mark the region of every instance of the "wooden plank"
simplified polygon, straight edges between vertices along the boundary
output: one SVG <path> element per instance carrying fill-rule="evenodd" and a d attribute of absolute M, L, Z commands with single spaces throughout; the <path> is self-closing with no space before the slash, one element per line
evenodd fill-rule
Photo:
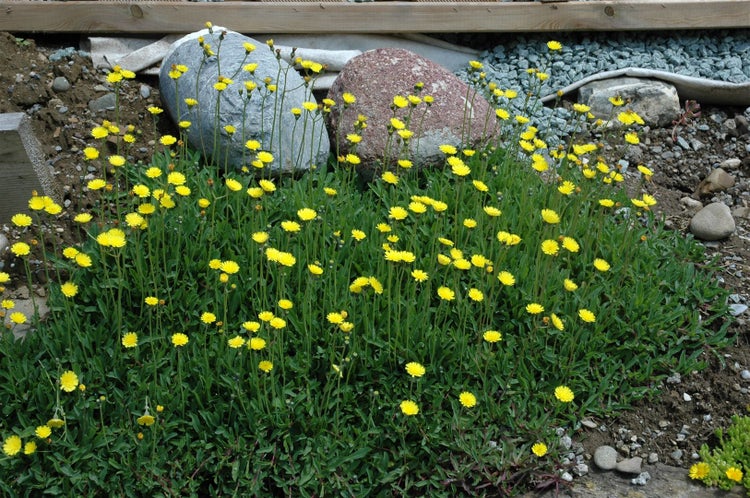
<path fill-rule="evenodd" d="M 737 28 L 750 28 L 750 0 L 666 0 L 658 1 L 640 0 L 572 2 L 409 2 L 402 1 L 357 3 L 349 2 L 245 2 L 201 3 L 165 1 L 126 1 L 102 2 L 80 1 L 54 2 L 0 0 L 0 30 L 14 32 L 137 33 L 185 33 L 200 29 L 208 19 L 216 25 L 247 33 L 361 33 L 506 32 L 607 31 Z"/>

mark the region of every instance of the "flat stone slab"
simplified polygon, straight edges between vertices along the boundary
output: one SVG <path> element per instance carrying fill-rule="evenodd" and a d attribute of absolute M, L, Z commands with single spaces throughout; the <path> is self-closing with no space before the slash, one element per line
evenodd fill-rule
<path fill-rule="evenodd" d="M 0 113 L 0 223 L 7 223 L 14 214 L 23 211 L 28 211 L 28 201 L 34 190 L 49 196 L 56 200 L 60 199 L 54 184 L 52 168 L 46 163 L 41 146 L 32 129 L 30 121 L 25 113 Z"/>

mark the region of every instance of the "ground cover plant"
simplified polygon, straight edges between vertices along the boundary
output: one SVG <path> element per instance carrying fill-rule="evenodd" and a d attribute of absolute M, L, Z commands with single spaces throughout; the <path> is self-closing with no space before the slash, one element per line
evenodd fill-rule
<path fill-rule="evenodd" d="M 528 89 L 503 89 L 484 79 L 478 62 L 470 70 L 478 91 L 488 92 L 496 107 L 501 136 L 477 151 L 445 144 L 446 167 L 421 171 L 409 163 L 404 143 L 429 99 L 416 88 L 412 96 L 394 96 L 393 145 L 401 160 L 367 186 L 357 180 L 357 154 L 333 160 L 297 178 L 275 178 L 266 172 L 273 158 L 264 145 L 248 141 L 248 171 L 231 171 L 206 163 L 177 136 L 161 135 L 151 164 L 128 164 L 128 148 L 138 143 L 137 132 L 114 119 L 92 130 L 91 145 L 83 154 L 100 172 L 87 186 L 102 197 L 90 212 L 77 214 L 79 244 L 47 249 L 44 223 L 64 208 L 37 194 L 13 223 L 27 231 L 10 248 L 26 275 L 0 274 L 3 280 L 32 280 L 30 268 L 38 258 L 46 270 L 52 314 L 43 323 L 13 311 L 12 300 L 2 301 L 12 323 L 33 322 L 36 330 L 18 341 L 10 328 L 0 342 L 5 366 L 2 370 L 2 491 L 7 494 L 154 496 L 213 495 L 359 496 L 488 494 L 509 496 L 542 482 L 554 484 L 564 460 L 554 429 L 574 430 L 583 415 L 609 413 L 648 393 L 661 375 L 698 369 L 698 352 L 724 344 L 725 294 L 703 263 L 701 248 L 680 234 L 666 231 L 649 209 L 655 201 L 648 193 L 650 168 L 624 173 L 597 156 L 598 145 L 576 141 L 589 109 L 577 105 L 568 145 L 549 150 L 534 124 L 535 99 L 530 94 L 526 113 L 514 117 L 503 105 Z M 299 107 L 300 123 L 319 121 L 347 101 Z M 612 119 L 630 124 L 637 119 L 615 100 Z M 116 69 L 109 79 L 115 88 L 132 74 Z M 274 99 L 267 82 L 258 82 L 258 98 Z M 625 173 L 640 182 L 635 193 L 623 187 Z M 530 89 L 548 75 L 542 70 L 529 73 Z M 122 136 L 113 152 L 104 145 L 111 136 Z M 232 83 L 222 80 L 216 91 L 231 91 Z M 602 126 L 607 138 L 623 135 Z M 627 141 L 638 141 L 636 131 L 627 132 Z"/>

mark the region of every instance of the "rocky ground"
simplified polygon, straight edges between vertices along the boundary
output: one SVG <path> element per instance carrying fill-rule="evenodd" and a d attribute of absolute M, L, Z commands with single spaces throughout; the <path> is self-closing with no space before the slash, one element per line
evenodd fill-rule
<path fill-rule="evenodd" d="M 701 445 L 715 443 L 714 429 L 728 426 L 732 414 L 747 413 L 750 402 L 750 313 L 744 310 L 732 326 L 733 346 L 723 351 L 706 351 L 703 358 L 708 365 L 705 371 L 680 377 L 674 376 L 662 384 L 659 396 L 633 405 L 631 410 L 614 419 L 589 420 L 573 436 L 573 441 L 582 443 L 587 465 L 593 467 L 590 458 L 599 445 L 609 445 L 617 449 L 621 458 L 638 456 L 643 458 L 643 468 L 654 476 L 653 483 L 643 488 L 643 496 L 700 496 L 655 488 L 660 479 L 673 486 L 674 479 L 684 480 L 685 473 L 672 467 L 688 468 Z M 725 241 L 706 243 L 708 255 L 719 257 L 724 285 L 731 289 L 738 312 L 750 299 L 750 221 L 747 207 L 750 203 L 750 108 L 713 107 L 703 106 L 702 115 L 676 130 L 680 140 L 674 142 L 671 128 L 646 130 L 642 134 L 642 143 L 630 153 L 630 159 L 646 165 L 655 171 L 653 191 L 659 201 L 658 208 L 675 230 L 685 231 L 693 213 L 690 209 L 695 202 L 721 201 L 733 209 L 737 230 Z M 77 44 L 75 40 L 46 37 L 35 40 L 0 33 L 0 88 L 7 89 L 0 98 L 0 112 L 25 112 L 30 115 L 37 136 L 63 190 L 64 199 L 70 213 L 90 207 L 83 186 L 89 172 L 82 159 L 82 150 L 88 143 L 90 129 L 104 119 L 114 120 L 113 111 L 98 112 L 94 109 L 109 92 L 101 72 L 94 69 L 89 59 L 74 55 L 54 60 L 60 48 Z M 151 105 L 160 105 L 157 80 L 140 78 L 124 84 L 120 104 L 120 124 L 135 124 L 142 138 L 132 160 L 147 160 L 151 149 L 149 141 L 170 129 L 166 123 L 156 125 L 145 109 Z M 710 172 L 721 165 L 736 183 L 722 191 L 685 202 Z M 596 487 L 596 481 L 590 481 L 577 496 L 626 496 L 629 482 L 622 473 L 598 474 L 611 484 L 601 495 L 584 493 Z M 71 231 L 65 230 L 70 220 L 62 214 L 57 237 L 66 238 Z"/>

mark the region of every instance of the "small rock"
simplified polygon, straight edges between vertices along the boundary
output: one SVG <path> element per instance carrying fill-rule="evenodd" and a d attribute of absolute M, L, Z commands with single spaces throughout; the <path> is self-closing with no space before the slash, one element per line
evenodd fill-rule
<path fill-rule="evenodd" d="M 678 449 L 670 453 L 670 457 L 674 460 L 676 461 L 680 461 L 682 459 L 683 455 L 683 451 L 679 449 Z"/>
<path fill-rule="evenodd" d="M 617 463 L 615 467 L 617 471 L 625 473 L 634 474 L 640 474 L 641 470 L 642 462 L 642 457 L 633 457 L 631 458 L 625 459 Z"/>
<path fill-rule="evenodd" d="M 617 456 L 618 454 L 616 449 L 608 445 L 604 445 L 598 447 L 595 451 L 593 457 L 594 462 L 597 467 L 603 470 L 611 470 L 617 467 Z"/>
<path fill-rule="evenodd" d="M 726 204 L 719 202 L 715 202 L 706 206 L 693 216 L 690 222 L 689 227 L 690 231 L 696 238 L 707 241 L 716 241 L 726 238 L 734 232 L 736 227 L 729 208 Z"/>
<path fill-rule="evenodd" d="M 687 196 L 680 199 L 680 203 L 690 212 L 696 212 L 703 208 L 703 204 L 698 200 L 688 196 Z"/>
<path fill-rule="evenodd" d="M 585 419 L 581 420 L 581 425 L 591 429 L 594 429 L 598 427 L 597 423 L 587 418 L 583 418 Z"/>
<path fill-rule="evenodd" d="M 631 483 L 634 485 L 644 486 L 649 481 L 651 477 L 649 473 L 648 472 L 644 472 L 640 474 L 639 475 L 639 476 L 631 480 Z"/>
<path fill-rule="evenodd" d="M 676 373 L 672 374 L 666 378 L 666 382 L 669 384 L 679 384 L 681 381 L 681 376 L 680 374 L 676 372 Z M 661 421 L 660 424 L 661 426 Z"/>
<path fill-rule="evenodd" d="M 658 426 L 662 429 L 663 429 L 669 426 L 670 424 L 671 423 L 665 420 L 661 420 L 658 422 Z"/>
<path fill-rule="evenodd" d="M 568 472 L 563 472 L 561 475 L 561 479 L 562 479 L 567 482 L 572 482 L 573 480 L 573 475 Z"/>
<path fill-rule="evenodd" d="M 745 312 L 748 308 L 748 306 L 744 304 L 730 304 L 729 307 L 730 314 L 734 315 L 732 316 L 737 316 Z M 750 376 L 750 372 L 746 370 L 742 372 L 747 372 Z"/>
<path fill-rule="evenodd" d="M 63 76 L 59 76 L 53 79 L 52 88 L 55 92 L 61 93 L 59 92 L 64 92 L 70 89 L 71 85 L 69 81 Z"/>
<path fill-rule="evenodd" d="M 716 168 L 699 184 L 693 195 L 695 197 L 709 195 L 716 192 L 722 192 L 735 185 L 735 178 L 731 175 L 721 168 Z"/>
<path fill-rule="evenodd" d="M 750 219 L 750 207 L 746 206 L 739 206 L 732 210 L 732 216 L 735 218 L 741 218 Z"/>
<path fill-rule="evenodd" d="M 648 454 L 647 463 L 650 464 L 654 464 L 658 462 L 659 461 L 659 457 L 657 453 L 653 452 Z"/>
<path fill-rule="evenodd" d="M 88 106 L 90 110 L 94 113 L 102 111 L 114 110 L 116 105 L 116 94 L 111 92 L 90 101 L 89 100 Z"/>
<path fill-rule="evenodd" d="M 685 402 L 689 402 L 692 401 L 692 397 L 687 393 L 683 393 L 683 399 Z"/>
<path fill-rule="evenodd" d="M 560 445 L 564 448 L 569 450 L 572 446 L 572 440 L 570 436 L 566 435 L 563 435 L 559 440 Z"/>
<path fill-rule="evenodd" d="M 750 380 L 750 371 L 746 369 L 740 372 L 740 375 L 743 380 Z"/>
<path fill-rule="evenodd" d="M 141 98 L 145 99 L 149 98 L 151 94 L 151 90 L 149 86 L 147 85 L 141 85 L 139 90 Z"/>
<path fill-rule="evenodd" d="M 741 160 L 738 158 L 731 158 L 724 161 L 720 164 L 720 168 L 724 169 L 725 170 L 738 169 L 741 164 Z"/>
<path fill-rule="evenodd" d="M 588 465 L 584 464 L 577 464 L 573 469 L 573 471 L 576 475 L 580 477 L 585 475 L 588 474 L 589 470 Z"/>

